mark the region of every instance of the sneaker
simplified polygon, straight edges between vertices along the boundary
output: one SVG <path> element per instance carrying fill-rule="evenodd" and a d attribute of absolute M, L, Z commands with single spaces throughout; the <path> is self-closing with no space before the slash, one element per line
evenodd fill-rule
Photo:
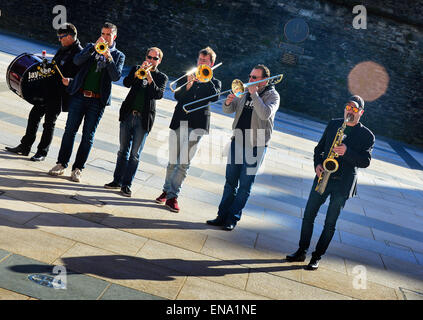
<path fill-rule="evenodd" d="M 170 211 L 178 213 L 180 209 L 178 205 L 177 198 L 176 197 L 172 198 L 171 198 L 165 201 L 167 202 L 165 203 L 166 207 L 170 209 Z"/>
<path fill-rule="evenodd" d="M 167 193 L 165 192 L 163 192 L 159 197 L 155 199 L 156 203 L 161 204 L 165 204 L 166 200 Z"/>
<path fill-rule="evenodd" d="M 30 158 L 30 160 L 35 162 L 44 161 L 46 157 L 46 156 L 42 154 L 37 152 L 35 155 Z"/>
<path fill-rule="evenodd" d="M 80 182 L 82 174 L 81 170 L 77 168 L 73 170 L 71 174 L 71 180 L 75 182 Z"/>
<path fill-rule="evenodd" d="M 112 182 L 104 185 L 104 188 L 109 189 L 120 189 L 122 186 L 119 184 L 113 181 Z"/>
<path fill-rule="evenodd" d="M 320 260 L 320 258 L 314 257 L 312 257 L 309 263 L 305 268 L 307 270 L 313 271 L 318 269 Z"/>
<path fill-rule="evenodd" d="M 121 193 L 122 195 L 127 197 L 131 197 L 132 192 L 131 191 L 129 187 L 130 186 L 125 186 L 121 187 Z"/>
<path fill-rule="evenodd" d="M 57 163 L 48 173 L 49 175 L 56 176 L 63 175 L 65 171 L 65 168 L 61 165 L 63 164 Z"/>

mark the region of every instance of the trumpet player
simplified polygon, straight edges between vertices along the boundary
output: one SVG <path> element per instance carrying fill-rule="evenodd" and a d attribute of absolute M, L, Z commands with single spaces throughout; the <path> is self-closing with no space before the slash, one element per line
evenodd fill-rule
<path fill-rule="evenodd" d="M 152 128 L 155 119 L 156 101 L 162 98 L 165 90 L 168 77 L 163 73 L 158 70 L 158 65 L 161 63 L 163 56 L 162 50 L 156 47 L 152 47 L 147 50 L 145 60 L 141 66 L 134 66 L 123 80 L 123 84 L 130 89 L 128 94 L 120 109 L 119 119 L 120 123 L 120 147 L 118 152 L 116 165 L 113 176 L 113 181 L 103 186 L 107 189 L 119 189 L 123 196 L 131 197 L 131 186 L 138 167 L 140 154 L 144 146 L 147 137 Z"/>
<path fill-rule="evenodd" d="M 80 182 L 82 171 L 88 158 L 93 142 L 96 129 L 102 117 L 106 105 L 110 105 L 112 82 L 120 79 L 125 58 L 124 54 L 116 48 L 117 27 L 111 23 L 107 22 L 102 26 L 101 34 L 96 43 L 89 43 L 79 54 L 75 55 L 73 62 L 80 68 L 74 79 L 70 83 L 67 90 L 71 96 L 69 104 L 69 110 L 64 135 L 63 135 L 57 163 L 48 173 L 55 176 L 63 175 L 70 159 L 76 134 L 83 119 L 84 121 L 81 141 L 72 168 L 71 181 Z M 96 44 L 101 42 L 104 46 L 104 50 L 101 54 L 96 51 Z"/>
<path fill-rule="evenodd" d="M 316 175 L 306 206 L 302 223 L 299 249 L 286 257 L 287 261 L 303 262 L 306 258 L 306 253 L 310 245 L 314 221 L 321 206 L 330 195 L 330 200 L 323 229 L 310 261 L 306 268 L 308 270 L 314 270 L 318 268 L 320 259 L 325 253 L 333 237 L 337 220 L 341 210 L 344 206 L 347 199 L 355 195 L 357 186 L 357 168 L 365 168 L 370 165 L 371 155 L 375 140 L 374 134 L 359 121 L 364 112 L 364 100 L 356 95 L 351 97 L 345 106 L 343 119 L 334 119 L 329 122 L 320 140 L 314 150 L 314 164 Z M 330 174 L 326 187 L 321 195 L 316 189 L 321 174 L 327 174 L 323 165 L 329 154 L 334 153 L 338 164 L 337 170 Z M 332 146 L 340 127 L 345 127 L 343 134 L 343 141 L 338 145 Z"/>
<path fill-rule="evenodd" d="M 178 203 L 177 198 L 191 162 L 197 150 L 200 140 L 203 135 L 208 133 L 210 125 L 210 107 L 188 114 L 183 109 L 184 104 L 219 93 L 221 89 L 221 82 L 217 79 L 213 77 L 209 81 L 205 82 L 198 81 L 192 73 L 178 80 L 177 86 L 182 88 L 175 92 L 175 98 L 177 102 L 170 125 L 169 146 L 169 160 L 166 172 L 166 176 L 162 194 L 155 201 L 160 204 L 165 204 L 168 209 L 173 212 L 179 212 L 180 209 Z M 200 50 L 198 55 L 197 66 L 206 65 L 211 68 L 214 64 L 216 59 L 216 53 L 209 47 Z M 211 101 L 215 101 L 219 98 L 217 97 L 208 99 L 201 104 L 206 105 Z"/>

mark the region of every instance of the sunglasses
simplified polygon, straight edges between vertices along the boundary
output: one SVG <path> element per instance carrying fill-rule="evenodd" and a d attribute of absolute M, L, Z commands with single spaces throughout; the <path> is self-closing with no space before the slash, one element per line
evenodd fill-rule
<path fill-rule="evenodd" d="M 358 113 L 360 110 L 361 109 L 352 104 L 347 104 L 345 107 L 345 108 L 347 111 L 351 111 L 351 109 L 354 113 Z"/>
<path fill-rule="evenodd" d="M 159 59 L 159 57 L 153 57 L 149 55 L 146 57 L 151 60 L 152 59 L 156 61 L 160 60 Z"/>
<path fill-rule="evenodd" d="M 259 77 L 251 75 L 248 76 L 248 77 L 253 79 L 254 80 L 259 79 Z"/>
<path fill-rule="evenodd" d="M 70 34 L 66 34 L 62 35 L 58 35 L 58 39 L 60 40 L 68 36 Z"/>

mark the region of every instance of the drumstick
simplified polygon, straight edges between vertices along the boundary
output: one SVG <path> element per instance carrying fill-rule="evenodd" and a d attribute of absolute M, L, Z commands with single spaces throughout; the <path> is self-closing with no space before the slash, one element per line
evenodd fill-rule
<path fill-rule="evenodd" d="M 63 80 L 65 78 L 58 67 L 56 63 L 54 61 L 54 65 L 62 78 Z"/>

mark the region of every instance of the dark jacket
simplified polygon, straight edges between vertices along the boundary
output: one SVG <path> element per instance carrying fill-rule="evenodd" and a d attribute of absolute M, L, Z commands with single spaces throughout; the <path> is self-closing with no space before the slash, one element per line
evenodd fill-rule
<path fill-rule="evenodd" d="M 56 63 L 60 71 L 65 78 L 69 78 L 73 79 L 77 73 L 79 69 L 79 67 L 73 63 L 74 56 L 83 50 L 78 39 L 73 44 L 67 47 L 62 47 L 58 50 L 53 59 Z M 61 106 L 62 111 L 68 111 L 68 105 L 70 96 L 66 91 L 67 87 L 63 85 L 60 75 L 57 75 L 57 79 L 58 87 L 51 93 L 57 97 L 55 97 L 56 101 L 55 105 L 59 107 Z"/>
<path fill-rule="evenodd" d="M 147 84 L 145 97 L 144 95 L 145 102 L 141 117 L 143 128 L 149 132 L 151 131 L 154 122 L 156 110 L 156 101 L 162 98 L 165 90 L 168 77 L 157 69 L 151 73 L 153 80 L 152 84 Z M 125 87 L 131 88 L 125 100 L 121 105 L 119 117 L 119 121 L 123 121 L 132 110 L 132 106 L 139 89 L 142 87 L 143 80 L 134 77 L 135 72 L 139 69 L 139 65 L 131 68 L 129 74 L 124 78 L 123 83 Z"/>
<path fill-rule="evenodd" d="M 366 127 L 359 122 L 358 124 L 353 127 L 350 132 L 345 138 L 343 142 L 347 147 L 346 153 L 342 156 L 336 158 L 339 164 L 339 167 L 337 171 L 331 174 L 331 178 L 336 177 L 342 181 L 342 190 L 346 197 L 351 197 L 356 194 L 357 184 L 357 168 L 367 168 L 370 164 L 372 151 L 374 146 L 375 138 L 372 132 Z M 342 126 L 343 119 L 332 119 L 327 126 L 320 140 L 314 150 L 314 167 L 316 168 L 318 164 L 323 164 L 323 162 L 327 157 L 338 129 Z"/>
<path fill-rule="evenodd" d="M 125 59 L 125 55 L 117 49 L 110 52 L 114 61 L 110 62 L 106 62 L 105 72 L 102 73 L 100 87 L 100 101 L 103 107 L 110 104 L 111 100 L 111 93 L 112 81 L 117 81 L 120 79 Z M 70 95 L 77 93 L 82 86 L 84 82 L 92 63 L 96 62 L 95 56 L 97 54 L 94 47 L 95 44 L 89 43 L 80 53 L 75 56 L 73 62 L 81 68 L 67 89 Z"/>
<path fill-rule="evenodd" d="M 169 127 L 174 130 L 178 129 L 180 126 L 180 121 L 188 121 L 188 128 L 195 129 L 204 129 L 208 134 L 210 125 L 210 108 L 209 106 L 188 114 L 183 110 L 182 106 L 187 103 L 219 93 L 221 90 L 221 82 L 217 79 L 213 77 L 210 81 L 203 83 L 195 81 L 191 88 L 187 91 L 185 86 L 176 92 L 174 96 L 178 103 L 177 104 Z M 199 106 L 218 100 L 219 96 L 215 97 L 199 103 L 194 104 L 188 107 L 188 109 L 193 109 Z M 187 76 L 177 82 L 177 87 L 187 82 Z"/>

